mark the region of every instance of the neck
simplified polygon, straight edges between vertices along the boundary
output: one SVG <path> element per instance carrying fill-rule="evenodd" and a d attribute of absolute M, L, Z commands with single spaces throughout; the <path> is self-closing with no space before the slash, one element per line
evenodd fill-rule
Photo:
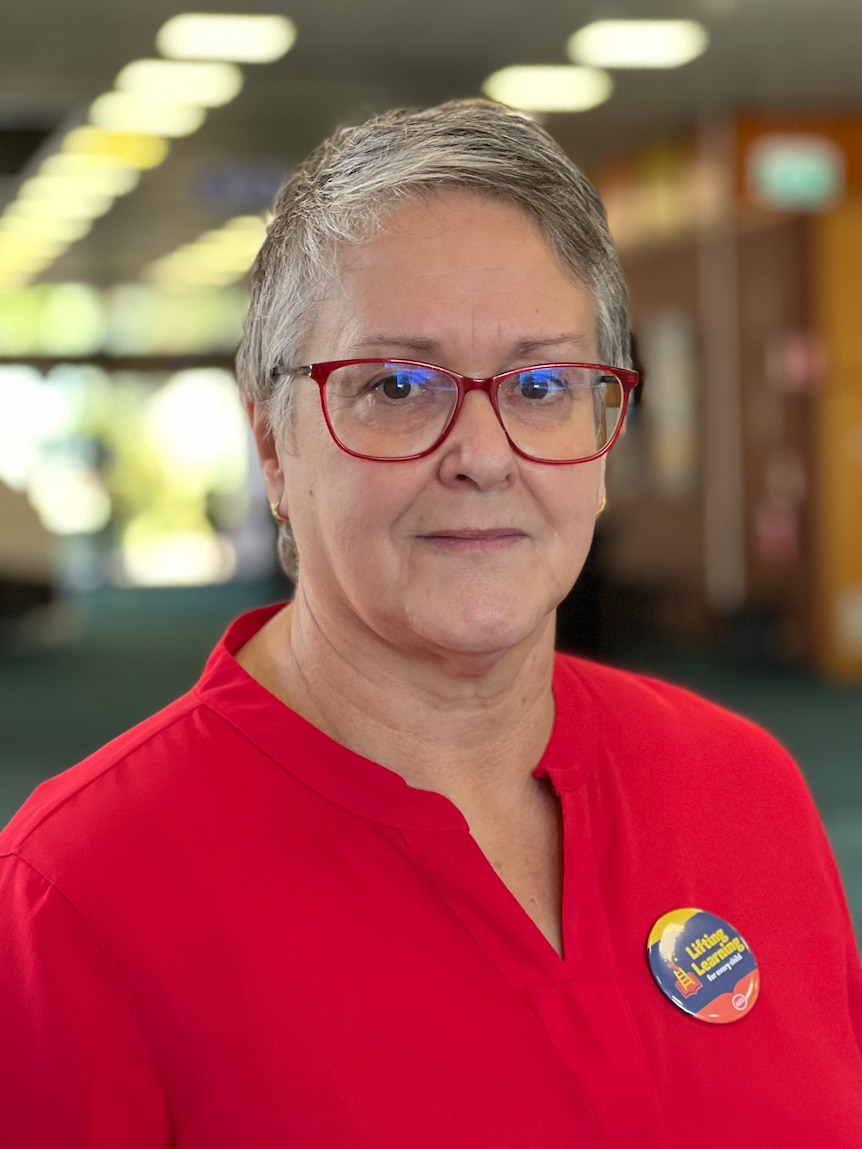
<path fill-rule="evenodd" d="M 463 808 L 481 796 L 504 802 L 507 790 L 514 800 L 531 781 L 531 774 L 546 745 L 553 722 L 552 681 L 554 622 L 552 615 L 520 646 L 495 655 L 426 650 L 421 658 L 386 643 L 369 631 L 325 623 L 299 587 L 295 602 L 274 618 L 238 659 L 269 690 L 340 744 L 397 772 L 412 785 L 444 794 Z"/>

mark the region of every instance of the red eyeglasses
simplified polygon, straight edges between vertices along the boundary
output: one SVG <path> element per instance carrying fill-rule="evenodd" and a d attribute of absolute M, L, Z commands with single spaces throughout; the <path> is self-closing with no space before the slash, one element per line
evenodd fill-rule
<path fill-rule="evenodd" d="M 467 393 L 476 390 L 485 392 L 514 452 L 531 461 L 550 464 L 571 464 L 598 459 L 611 449 L 622 428 L 630 394 L 639 381 L 636 371 L 592 363 L 546 363 L 511 370 L 485 379 L 471 378 L 428 363 L 395 359 L 352 359 L 317 363 L 283 370 L 278 374 L 307 376 L 318 384 L 324 417 L 334 441 L 347 453 L 363 459 L 392 462 L 420 458 L 433 452 L 452 430 Z"/>

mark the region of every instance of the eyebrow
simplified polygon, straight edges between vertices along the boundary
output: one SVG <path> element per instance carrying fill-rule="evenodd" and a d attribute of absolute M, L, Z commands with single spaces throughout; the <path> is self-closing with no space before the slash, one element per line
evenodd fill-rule
<path fill-rule="evenodd" d="M 410 353 L 411 357 L 434 356 L 440 352 L 442 346 L 439 341 L 409 334 L 396 334 L 376 333 L 352 344 L 348 350 L 357 352 L 374 348 L 384 347 Z M 540 335 L 518 339 L 507 347 L 509 357 L 518 358 L 532 355 L 541 349 L 550 349 L 565 345 L 580 349 L 586 348 L 590 339 L 581 332 L 564 332 L 559 334 Z"/>

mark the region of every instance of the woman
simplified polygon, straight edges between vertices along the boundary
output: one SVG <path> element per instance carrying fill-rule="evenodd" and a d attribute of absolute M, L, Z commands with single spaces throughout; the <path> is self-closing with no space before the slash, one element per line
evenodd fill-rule
<path fill-rule="evenodd" d="M 838 877 L 810 799 L 792 763 L 765 733 L 674 687 L 553 654 L 555 608 L 579 574 L 604 497 L 604 466 L 636 377 L 628 370 L 624 287 L 595 192 L 539 126 L 493 104 L 462 101 L 424 112 L 391 114 L 333 136 L 283 189 L 255 274 L 238 371 L 284 553 L 299 558 L 294 602 L 241 617 L 229 630 L 194 691 L 38 792 L 3 834 L 3 1144 L 71 1149 L 265 1146 L 474 1147 L 651 1146 L 715 1136 L 746 1147 L 862 1144 L 859 965 Z"/>

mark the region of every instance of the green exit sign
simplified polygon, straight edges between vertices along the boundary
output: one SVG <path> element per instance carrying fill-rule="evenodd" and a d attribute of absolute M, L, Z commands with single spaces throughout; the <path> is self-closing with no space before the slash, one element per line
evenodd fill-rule
<path fill-rule="evenodd" d="M 747 177 L 749 190 L 756 199 L 770 207 L 788 210 L 807 211 L 824 210 L 833 206 L 843 196 L 845 181 L 845 164 L 843 152 L 835 142 L 826 137 L 812 134 L 774 134 L 761 137 L 750 146 L 747 157 Z"/>

